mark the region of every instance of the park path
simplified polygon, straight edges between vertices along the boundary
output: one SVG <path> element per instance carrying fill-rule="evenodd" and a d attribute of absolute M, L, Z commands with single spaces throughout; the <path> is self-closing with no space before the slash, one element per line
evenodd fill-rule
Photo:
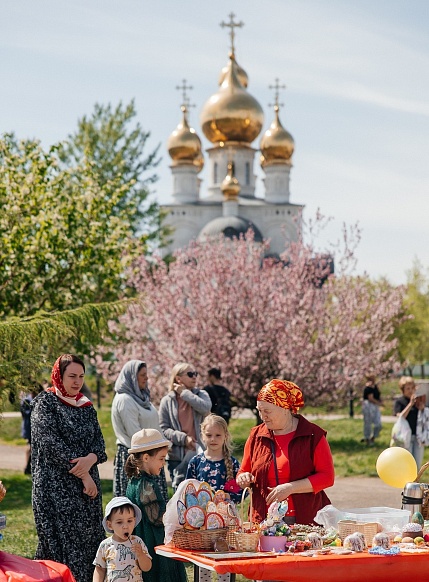
<path fill-rule="evenodd" d="M 401 508 L 401 490 L 388 486 L 378 478 L 360 477 L 348 477 L 346 478 L 337 478 L 333 487 L 326 490 L 334 506 L 340 509 L 363 507 L 390 507 Z M 25 466 L 25 456 L 26 446 L 0 445 L 0 481 L 2 469 L 21 471 Z M 109 459 L 107 462 L 98 466 L 101 479 L 113 479 L 113 462 Z M 322 418 L 333 420 L 344 418 L 344 415 L 309 415 L 305 417 L 314 422 Z M 386 416 L 381 419 L 386 422 L 395 422 L 395 417 Z M 20 413 L 4 413 L 4 417 L 15 415 L 20 416 Z M 247 417 L 253 417 L 252 413 L 248 410 L 249 416 L 245 413 Z"/>

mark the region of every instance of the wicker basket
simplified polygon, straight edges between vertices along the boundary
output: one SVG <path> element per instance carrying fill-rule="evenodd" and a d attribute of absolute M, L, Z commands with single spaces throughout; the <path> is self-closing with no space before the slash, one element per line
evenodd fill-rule
<path fill-rule="evenodd" d="M 376 534 L 378 532 L 379 524 L 375 522 L 371 522 L 361 523 L 354 520 L 340 520 L 338 523 L 338 530 L 339 536 L 342 541 L 348 536 L 356 532 L 362 533 L 364 535 L 367 546 L 371 546 L 373 538 Z"/>
<path fill-rule="evenodd" d="M 248 487 L 243 490 L 241 506 L 241 531 L 235 531 L 235 538 L 237 550 L 243 552 L 256 552 L 258 547 L 260 533 L 258 525 L 252 523 L 253 504 L 252 501 L 252 489 Z M 249 491 L 249 495 L 250 505 L 249 510 L 250 522 L 244 522 L 244 500 L 246 491 Z"/>
<path fill-rule="evenodd" d="M 178 529 L 174 531 L 172 541 L 175 547 L 186 550 L 209 551 L 213 551 L 215 542 L 220 539 L 227 540 L 228 528 L 216 528 L 218 529 L 200 530 L 196 530 L 194 531 L 182 529 Z"/>
<path fill-rule="evenodd" d="M 230 550 L 236 550 L 237 548 L 237 544 L 235 536 L 235 534 L 239 529 L 240 528 L 236 525 L 231 525 L 227 527 L 227 532 L 226 539 L 228 546 Z"/>
<path fill-rule="evenodd" d="M 424 520 L 429 520 L 429 485 L 426 483 L 422 483 L 423 487 L 424 487 L 423 491 L 422 500 L 422 513 Z M 423 464 L 418 473 L 415 482 L 420 482 L 420 478 L 421 478 L 423 474 L 429 466 L 429 462 Z"/>

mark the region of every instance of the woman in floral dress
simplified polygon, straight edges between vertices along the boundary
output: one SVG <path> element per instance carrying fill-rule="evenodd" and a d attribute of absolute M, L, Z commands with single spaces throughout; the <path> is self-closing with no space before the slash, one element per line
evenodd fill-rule
<path fill-rule="evenodd" d="M 38 538 L 38 543 L 35 558 L 53 560 L 67 565 L 78 582 L 91 582 L 94 568 L 92 563 L 100 543 L 105 537 L 102 521 L 103 517 L 100 481 L 97 465 L 106 461 L 105 445 L 96 414 L 91 402 L 80 392 L 84 379 L 85 367 L 83 361 L 75 355 L 65 354 L 56 361 L 51 373 L 52 387 L 35 398 L 32 404 L 31 423 L 32 457 L 32 503 Z"/>

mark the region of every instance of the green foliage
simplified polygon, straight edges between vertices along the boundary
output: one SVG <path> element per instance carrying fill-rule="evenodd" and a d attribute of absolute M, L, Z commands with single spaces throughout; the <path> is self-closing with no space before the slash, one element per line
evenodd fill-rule
<path fill-rule="evenodd" d="M 113 195 L 112 184 L 118 182 L 127 189 L 126 194 L 117 202 L 115 213 L 123 210 L 131 203 L 137 208 L 130 222 L 133 232 L 145 232 L 147 236 L 159 241 L 162 237 L 162 230 L 160 230 L 160 209 L 156 202 L 150 199 L 149 186 L 158 179 L 154 172 L 147 176 L 160 162 L 158 155 L 159 146 L 145 157 L 144 149 L 150 133 L 144 132 L 140 124 L 135 122 L 136 114 L 135 104 L 132 100 L 128 105 L 124 106 L 121 101 L 114 109 L 109 103 L 106 107 L 97 103 L 91 116 L 85 116 L 78 121 L 78 130 L 61 144 L 59 154 L 62 161 L 67 167 L 73 168 L 80 165 L 85 159 L 90 161 L 98 177 L 98 183 L 104 191 Z"/>
<path fill-rule="evenodd" d="M 411 269 L 408 273 L 408 280 L 407 291 L 404 303 L 405 310 L 411 317 L 397 328 L 397 336 L 399 339 L 399 349 L 403 362 L 413 365 L 423 364 L 429 360 L 429 270 L 424 271 L 421 265 L 416 261 Z"/>
<path fill-rule="evenodd" d="M 132 301 L 129 299 L 111 303 L 99 304 L 88 304 L 78 308 L 55 313 L 37 312 L 34 316 L 24 317 L 10 317 L 0 322 L 0 413 L 3 409 L 6 392 L 11 390 L 16 393 L 22 389 L 26 390 L 40 380 L 40 376 L 48 362 L 48 358 L 56 359 L 58 353 L 63 352 L 66 346 L 70 347 L 78 344 L 97 345 L 107 331 L 109 320 L 125 311 Z"/>
<path fill-rule="evenodd" d="M 138 202 L 129 198 L 130 187 L 119 177 L 112 177 L 107 186 L 99 183 L 99 176 L 92 162 L 86 161 L 72 169 L 61 169 L 55 148 L 46 153 L 38 143 L 33 141 L 18 142 L 11 136 L 5 136 L 0 143 L 0 317 L 31 315 L 42 309 L 49 311 L 80 306 L 92 302 L 100 303 L 117 300 L 124 288 L 123 274 L 134 258 L 145 252 L 146 236 L 134 237 L 130 225 L 136 218 Z"/>

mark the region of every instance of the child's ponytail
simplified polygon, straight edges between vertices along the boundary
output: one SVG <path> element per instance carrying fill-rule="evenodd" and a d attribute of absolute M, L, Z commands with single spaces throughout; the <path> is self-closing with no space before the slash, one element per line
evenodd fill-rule
<path fill-rule="evenodd" d="M 225 463 L 227 475 L 226 476 L 226 480 L 228 481 L 232 479 L 234 479 L 234 473 L 233 464 L 231 456 L 231 452 L 226 444 L 224 444 L 223 449 L 223 455 Z"/>
<path fill-rule="evenodd" d="M 139 476 L 140 470 L 139 472 L 138 461 L 140 457 L 140 453 L 136 453 L 136 454 L 131 453 L 126 460 L 124 468 L 126 476 L 130 479 L 133 477 L 135 477 Z"/>

